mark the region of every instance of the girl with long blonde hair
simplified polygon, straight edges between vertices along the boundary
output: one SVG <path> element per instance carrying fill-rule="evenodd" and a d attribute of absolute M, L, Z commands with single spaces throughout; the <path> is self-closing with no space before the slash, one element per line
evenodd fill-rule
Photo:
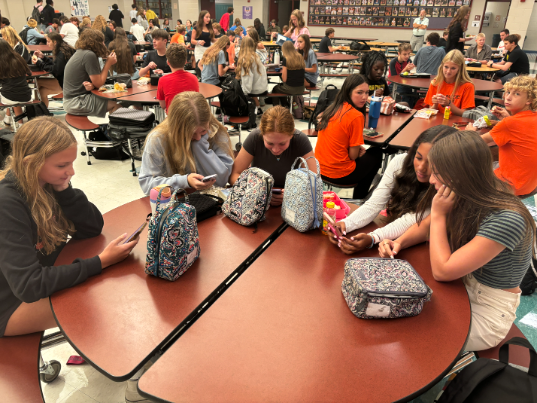
<path fill-rule="evenodd" d="M 304 35 L 311 36 L 309 31 L 306 25 L 301 10 L 295 9 L 291 14 L 289 24 L 289 29 L 283 35 L 292 39 L 295 45 L 295 48 L 298 48 L 297 40 L 300 35 Z"/>
<path fill-rule="evenodd" d="M 1 29 L 0 30 L 3 39 L 7 41 L 14 51 L 20 55 L 28 64 L 31 58 L 30 56 L 30 52 L 28 47 L 20 37 L 12 26 L 8 25 Z"/>
<path fill-rule="evenodd" d="M 217 121 L 204 97 L 200 93 L 188 91 L 177 94 L 168 109 L 168 117 L 150 133 L 146 140 L 139 179 L 139 183 L 145 194 L 149 194 L 150 190 L 157 185 L 166 183 L 174 188 L 193 188 L 197 190 L 207 189 L 213 185 L 224 187 L 227 183 L 233 163 L 233 153 L 231 147 L 231 141 L 226 129 Z M 203 177 L 217 174 L 216 178 L 207 182 L 202 181 Z"/>
<path fill-rule="evenodd" d="M 247 32 L 248 36 L 253 39 L 255 46 L 256 52 L 262 64 L 265 64 L 268 59 L 268 53 L 264 46 L 260 41 L 259 35 L 256 29 L 255 28 L 251 28 L 247 30 Z"/>
<path fill-rule="evenodd" d="M 110 243 L 99 255 L 89 259 L 77 259 L 70 265 L 52 266 L 69 235 L 76 240 L 100 235 L 103 225 L 103 218 L 99 211 L 87 198 L 83 192 L 71 186 L 71 179 L 74 174 L 73 164 L 78 152 L 76 140 L 70 130 L 60 121 L 51 117 L 38 117 L 24 125 L 13 139 L 12 156 L 8 158 L 6 166 L 0 173 L 0 209 L 3 218 L 0 230 L 0 336 L 14 336 L 45 330 L 57 326 L 50 308 L 49 296 L 55 292 L 81 283 L 91 276 L 101 273 L 102 269 L 123 260 L 136 244 L 136 240 L 123 245 L 124 234 Z"/>
<path fill-rule="evenodd" d="M 273 89 L 272 93 L 281 93 L 291 95 L 303 95 L 305 88 L 304 84 L 305 76 L 305 63 L 304 59 L 296 50 L 290 41 L 286 41 L 282 46 L 282 53 L 283 57 L 282 64 L 282 83 L 276 85 Z M 274 97 L 273 100 L 274 105 L 282 104 L 282 106 L 289 107 L 289 102 L 286 97 Z"/>
<path fill-rule="evenodd" d="M 256 113 L 261 114 L 263 113 L 260 107 L 258 96 L 262 95 L 268 91 L 268 82 L 266 70 L 257 53 L 258 49 L 256 49 L 255 42 L 249 35 L 243 39 L 238 58 L 236 73 L 236 77 L 241 83 L 241 87 L 245 95 L 248 95 L 252 97 L 256 106 Z"/>
<path fill-rule="evenodd" d="M 432 80 L 423 103 L 438 111 L 443 114 L 446 106 L 450 106 L 452 113 L 461 117 L 465 110 L 475 108 L 474 85 L 466 69 L 464 56 L 457 50 L 451 50 L 444 58 L 438 69 L 438 73 L 436 78 Z"/>
<path fill-rule="evenodd" d="M 110 42 L 114 40 L 114 33 L 109 27 L 106 22 L 105 18 L 101 15 L 98 15 L 95 19 L 95 20 L 91 28 L 98 31 L 102 32 L 104 36 L 104 42 L 107 49 L 110 43 Z"/>
<path fill-rule="evenodd" d="M 227 49 L 229 48 L 230 44 L 229 37 L 226 35 L 218 39 L 211 47 L 206 50 L 198 64 L 198 67 L 201 71 L 201 83 L 207 83 L 220 86 L 221 82 L 220 78 L 225 76 L 229 68 L 228 55 Z"/>

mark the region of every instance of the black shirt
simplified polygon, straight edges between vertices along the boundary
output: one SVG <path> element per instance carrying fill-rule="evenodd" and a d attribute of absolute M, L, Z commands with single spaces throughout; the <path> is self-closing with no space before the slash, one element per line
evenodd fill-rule
<path fill-rule="evenodd" d="M 108 48 L 110 42 L 114 40 L 114 33 L 108 26 L 102 31 L 104 35 L 105 46 Z"/>
<path fill-rule="evenodd" d="M 527 54 L 517 45 L 514 49 L 506 54 L 504 58 L 504 62 L 511 62 L 512 64 L 509 70 L 509 72 L 520 74 L 529 74 L 529 60 Z"/>
<path fill-rule="evenodd" d="M 144 68 L 148 66 L 151 61 L 153 61 L 157 66 L 156 70 L 157 69 L 161 69 L 165 73 L 170 73 L 172 69 L 168 66 L 166 56 L 159 56 L 156 50 L 152 50 L 147 53 L 147 55 L 144 60 L 143 63 L 142 67 Z"/>
<path fill-rule="evenodd" d="M 450 51 L 454 49 L 458 49 L 462 53 L 464 54 L 464 46 L 465 42 L 459 42 L 459 38 L 463 38 L 464 34 L 462 26 L 459 22 L 455 22 L 449 29 L 449 33 L 448 37 L 446 51 L 446 55 Z"/>
<path fill-rule="evenodd" d="M 56 78 L 62 89 L 63 89 L 63 84 L 65 67 L 67 63 L 64 53 L 60 50 L 55 58 L 48 57 L 44 56 L 43 60 L 38 60 L 36 64 L 39 68 L 43 70 L 52 74 Z"/>
<path fill-rule="evenodd" d="M 111 20 L 115 22 L 116 23 L 116 27 L 123 27 L 122 22 L 122 18 L 123 20 L 124 16 L 120 10 L 112 10 L 109 15 L 109 20 Z"/>
<path fill-rule="evenodd" d="M 438 47 L 442 47 L 446 48 L 447 46 L 447 42 L 444 38 L 440 38 L 439 42 L 437 46 Z"/>
<path fill-rule="evenodd" d="M 319 53 L 331 53 L 329 47 L 333 46 L 332 45 L 331 40 L 329 37 L 326 36 L 322 38 L 322 39 L 319 46 Z"/>
<path fill-rule="evenodd" d="M 291 70 L 287 69 L 287 79 L 286 84 L 292 87 L 300 87 L 304 86 L 305 73 L 305 69 Z M 286 66 L 286 60 L 284 57 L 282 61 L 282 66 Z"/>
<path fill-rule="evenodd" d="M 203 32 L 203 30 L 199 38 L 197 38 L 194 36 L 194 38 L 197 41 L 203 40 L 204 42 L 203 47 L 210 47 L 212 44 L 210 34 L 209 32 Z M 193 29 L 192 34 L 193 35 L 194 35 L 194 31 Z"/>
<path fill-rule="evenodd" d="M 388 96 L 390 95 L 390 91 L 385 78 L 381 78 L 380 80 L 376 81 L 371 80 L 367 77 L 365 77 L 365 81 L 368 83 L 369 87 L 369 96 L 373 95 L 375 91 L 382 88 L 384 91 L 382 95 L 383 96 Z"/>
<path fill-rule="evenodd" d="M 23 75 L 23 76 L 12 78 L 0 79 L 0 94 L 5 98 L 11 101 L 16 102 L 29 102 L 31 99 L 31 91 L 28 85 L 27 80 L 27 76 Z"/>

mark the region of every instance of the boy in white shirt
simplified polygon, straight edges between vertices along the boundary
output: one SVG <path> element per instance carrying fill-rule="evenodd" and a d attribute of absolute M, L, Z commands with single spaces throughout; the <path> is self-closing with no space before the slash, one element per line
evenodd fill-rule
<path fill-rule="evenodd" d="M 132 10 L 129 12 L 131 21 L 133 20 L 131 19 L 136 19 L 137 15 L 137 6 L 134 4 L 132 4 Z"/>
<path fill-rule="evenodd" d="M 60 34 L 63 38 L 65 42 L 66 42 L 74 48 L 79 38 L 79 31 L 77 27 L 72 23 L 71 23 L 67 17 L 63 16 L 60 20 L 61 26 Z"/>
<path fill-rule="evenodd" d="M 500 36 L 501 40 L 498 45 L 497 49 L 501 56 L 503 56 L 505 52 L 505 48 L 504 39 L 510 34 L 508 29 L 505 29 L 500 32 Z"/>
<path fill-rule="evenodd" d="M 145 30 L 142 26 L 138 24 L 138 22 L 136 18 L 132 18 L 131 21 L 132 24 L 130 29 L 130 33 L 132 33 L 135 37 L 137 41 L 144 41 Z"/>

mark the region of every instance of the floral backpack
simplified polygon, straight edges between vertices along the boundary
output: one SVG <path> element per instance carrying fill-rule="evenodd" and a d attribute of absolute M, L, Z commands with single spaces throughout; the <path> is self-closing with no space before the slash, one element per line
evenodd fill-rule
<path fill-rule="evenodd" d="M 227 217 L 244 226 L 249 226 L 265 219 L 265 214 L 269 207 L 272 194 L 272 189 L 274 181 L 273 177 L 268 173 L 260 168 L 252 167 L 242 172 L 233 187 L 222 207 L 222 211 Z"/>
<path fill-rule="evenodd" d="M 303 232 L 319 227 L 322 221 L 323 209 L 323 188 L 319 164 L 317 160 L 313 157 L 306 158 L 314 158 L 317 166 L 317 173 L 310 171 L 304 158 L 298 157 L 294 162 L 290 171 L 286 176 L 284 197 L 281 209 L 281 215 L 283 220 L 298 231 Z M 301 163 L 298 169 L 293 169 L 300 158 Z"/>
<path fill-rule="evenodd" d="M 161 189 L 156 202 L 156 211 L 149 223 L 145 273 L 171 281 L 175 281 L 193 265 L 200 253 L 199 238 L 196 217 L 196 211 L 194 207 L 188 204 L 188 196 L 185 196 L 185 204 L 176 200 L 178 192 L 185 192 L 181 188 L 174 192 L 167 208 L 160 209 L 160 200 L 163 189 Z"/>
<path fill-rule="evenodd" d="M 432 292 L 412 266 L 406 260 L 378 258 L 354 258 L 346 261 L 342 286 L 343 295 L 349 307 L 355 316 L 365 319 L 384 318 L 397 318 L 418 315 L 422 310 L 425 302 L 430 300 Z"/>

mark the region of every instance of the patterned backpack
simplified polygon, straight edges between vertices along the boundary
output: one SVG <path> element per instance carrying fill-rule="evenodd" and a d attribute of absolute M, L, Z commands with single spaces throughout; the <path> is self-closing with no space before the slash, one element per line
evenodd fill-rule
<path fill-rule="evenodd" d="M 227 217 L 244 226 L 249 226 L 265 219 L 265 212 L 269 209 L 274 179 L 270 174 L 260 168 L 252 167 L 242 172 L 233 187 L 222 207 L 222 211 Z"/>
<path fill-rule="evenodd" d="M 181 203 L 176 200 L 178 192 L 185 192 L 181 188 L 174 192 L 167 208 L 159 209 L 163 188 L 159 193 L 156 205 L 156 211 L 149 223 L 145 273 L 172 281 L 177 280 L 182 274 L 188 270 L 199 256 L 200 250 L 195 208 L 188 204 L 188 196 L 184 196 L 186 203 Z"/>
<path fill-rule="evenodd" d="M 314 158 L 317 166 L 317 173 L 310 171 L 304 158 L 298 157 L 293 164 L 290 171 L 286 176 L 284 197 L 281 209 L 281 213 L 283 220 L 298 231 L 303 232 L 319 227 L 322 221 L 323 207 L 323 188 L 319 164 L 317 160 L 313 157 L 306 158 Z M 293 169 L 299 159 L 301 163 L 298 169 Z M 304 164 L 304 168 L 300 167 Z"/>
<path fill-rule="evenodd" d="M 384 318 L 397 318 L 418 315 L 422 310 L 425 302 L 429 301 L 433 291 L 427 286 L 419 275 L 407 261 L 398 259 L 370 258 L 354 258 L 347 260 L 345 265 L 342 292 L 349 307 L 355 316 L 365 319 Z"/>

